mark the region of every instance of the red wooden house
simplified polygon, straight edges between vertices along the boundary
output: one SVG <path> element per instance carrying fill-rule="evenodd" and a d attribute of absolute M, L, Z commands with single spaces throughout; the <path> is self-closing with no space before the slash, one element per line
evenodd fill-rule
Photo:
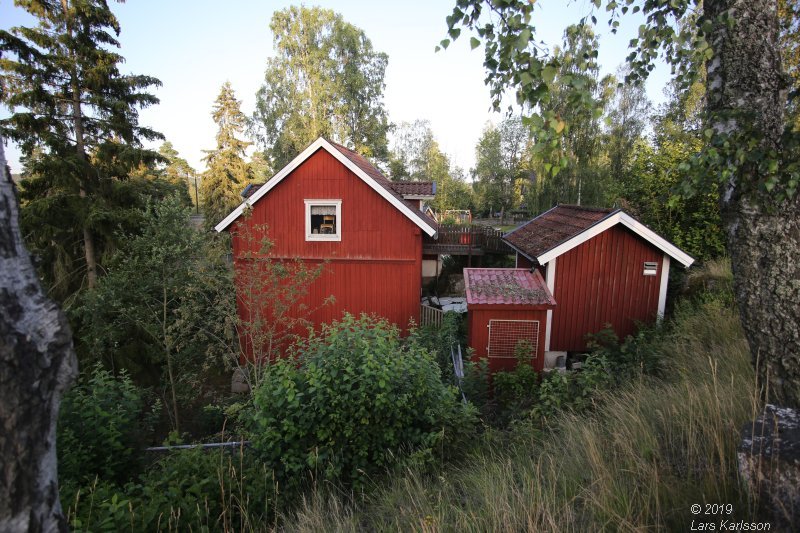
<path fill-rule="evenodd" d="M 687 268 L 694 262 L 693 258 L 621 210 L 602 209 L 567 205 L 558 205 L 506 234 L 502 239 L 516 251 L 516 266 L 523 268 L 535 267 L 542 275 L 559 306 L 547 312 L 548 326 L 544 349 L 549 352 L 582 351 L 586 349 L 587 334 L 596 333 L 609 323 L 620 338 L 634 332 L 637 322 L 651 322 L 664 313 L 671 259 Z"/>
<path fill-rule="evenodd" d="M 377 314 L 404 328 L 412 320 L 419 322 L 423 253 L 423 236 L 436 237 L 437 224 L 419 210 L 421 200 L 433 198 L 433 183 L 393 183 L 361 155 L 335 143 L 319 138 L 265 184 L 246 190 L 246 200 L 214 228 L 220 232 L 244 224 L 269 228 L 269 235 L 275 244 L 269 255 L 279 259 L 298 259 L 310 264 L 328 263 L 323 274 L 314 282 L 306 299 L 309 308 L 315 308 L 332 295 L 336 302 L 316 310 L 309 318 L 315 324 L 328 323 L 341 317 L 343 312 Z M 234 236 L 233 243 L 234 262 L 241 260 L 243 243 Z M 241 218 L 246 209 L 252 209 L 252 216 Z"/>

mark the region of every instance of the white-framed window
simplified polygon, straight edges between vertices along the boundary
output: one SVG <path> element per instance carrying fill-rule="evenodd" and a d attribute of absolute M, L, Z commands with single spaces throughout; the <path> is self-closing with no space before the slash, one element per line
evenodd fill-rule
<path fill-rule="evenodd" d="M 315 199 L 313 200 L 305 200 L 305 227 L 306 241 L 341 241 L 341 199 Z"/>
<path fill-rule="evenodd" d="M 644 262 L 643 275 L 646 276 L 654 276 L 657 274 L 658 262 Z"/>

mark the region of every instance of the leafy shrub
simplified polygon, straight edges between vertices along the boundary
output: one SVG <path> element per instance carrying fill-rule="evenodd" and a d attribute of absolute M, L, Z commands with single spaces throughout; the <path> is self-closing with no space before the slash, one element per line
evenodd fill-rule
<path fill-rule="evenodd" d="M 494 374 L 492 380 L 498 412 L 496 421 L 502 423 L 508 418 L 527 413 L 535 399 L 539 377 L 538 373 L 531 364 L 530 355 L 532 348 L 530 342 L 520 341 L 515 349 L 515 355 L 518 363 L 512 371 L 501 371 Z"/>
<path fill-rule="evenodd" d="M 312 475 L 348 484 L 363 485 L 366 478 L 396 463 L 402 455 L 412 453 L 430 456 L 449 442 L 450 431 L 457 432 L 471 426 L 472 411 L 459 402 L 454 389 L 441 383 L 439 369 L 431 354 L 415 342 L 402 343 L 397 328 L 380 319 L 363 316 L 357 319 L 347 313 L 341 321 L 324 327 L 320 334 L 312 334 L 294 357 L 276 361 L 266 369 L 261 385 L 254 391 L 253 445 L 264 461 L 274 469 L 277 480 L 286 488 L 294 488 Z"/>
<path fill-rule="evenodd" d="M 274 491 L 272 474 L 243 450 L 206 450 L 197 449 L 171 452 L 152 464 L 139 481 L 129 482 L 122 486 L 97 480 L 71 493 L 63 502 L 72 531 L 154 531 L 161 530 L 180 531 L 187 530 L 214 531 L 253 530 L 274 516 Z"/>
<path fill-rule="evenodd" d="M 160 411 L 160 403 L 157 399 L 150 406 L 144 391 L 136 387 L 124 371 L 116 378 L 109 372 L 97 365 L 66 394 L 62 402 L 57 432 L 58 446 L 58 463 L 60 478 L 68 483 L 78 483 L 99 477 L 104 480 L 122 482 L 139 470 L 142 451 L 146 443 L 144 439 L 151 433 Z"/>
<path fill-rule="evenodd" d="M 615 375 L 618 381 L 622 382 L 641 372 L 651 375 L 659 375 L 663 370 L 662 366 L 663 361 L 660 354 L 651 349 L 647 340 L 657 336 L 657 331 L 662 326 L 658 324 L 650 326 L 639 324 L 638 330 L 634 335 L 630 335 L 621 342 L 609 324 L 596 334 L 588 335 L 588 346 L 592 355 L 604 357 L 614 370 Z"/>
<path fill-rule="evenodd" d="M 488 359 L 481 357 L 475 357 L 474 350 L 469 347 L 464 365 L 464 378 L 462 382 L 462 389 L 467 400 L 475 405 L 482 410 L 486 406 L 490 399 L 489 372 Z"/>
<path fill-rule="evenodd" d="M 413 342 L 433 354 L 447 383 L 455 384 L 454 372 L 451 351 L 459 345 L 466 349 L 466 317 L 460 313 L 450 311 L 443 313 L 442 323 L 439 327 L 431 326 L 424 326 L 413 330 L 407 342 Z"/>

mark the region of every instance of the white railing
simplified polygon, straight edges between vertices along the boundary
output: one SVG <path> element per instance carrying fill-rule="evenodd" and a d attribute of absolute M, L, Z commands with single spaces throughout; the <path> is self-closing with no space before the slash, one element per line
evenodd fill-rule
<path fill-rule="evenodd" d="M 426 326 L 431 325 L 435 327 L 441 327 L 443 314 L 442 310 L 423 304 L 421 304 L 420 321 L 420 326 Z"/>

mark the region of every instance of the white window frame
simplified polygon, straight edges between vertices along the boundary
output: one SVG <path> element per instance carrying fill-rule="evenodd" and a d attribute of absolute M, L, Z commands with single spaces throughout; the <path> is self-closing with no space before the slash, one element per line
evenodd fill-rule
<path fill-rule="evenodd" d="M 304 200 L 305 206 L 305 241 L 341 241 L 341 199 L 309 199 Z M 331 206 L 332 204 L 336 209 L 336 230 L 334 234 L 313 234 L 311 227 L 311 207 L 316 206 Z"/>

